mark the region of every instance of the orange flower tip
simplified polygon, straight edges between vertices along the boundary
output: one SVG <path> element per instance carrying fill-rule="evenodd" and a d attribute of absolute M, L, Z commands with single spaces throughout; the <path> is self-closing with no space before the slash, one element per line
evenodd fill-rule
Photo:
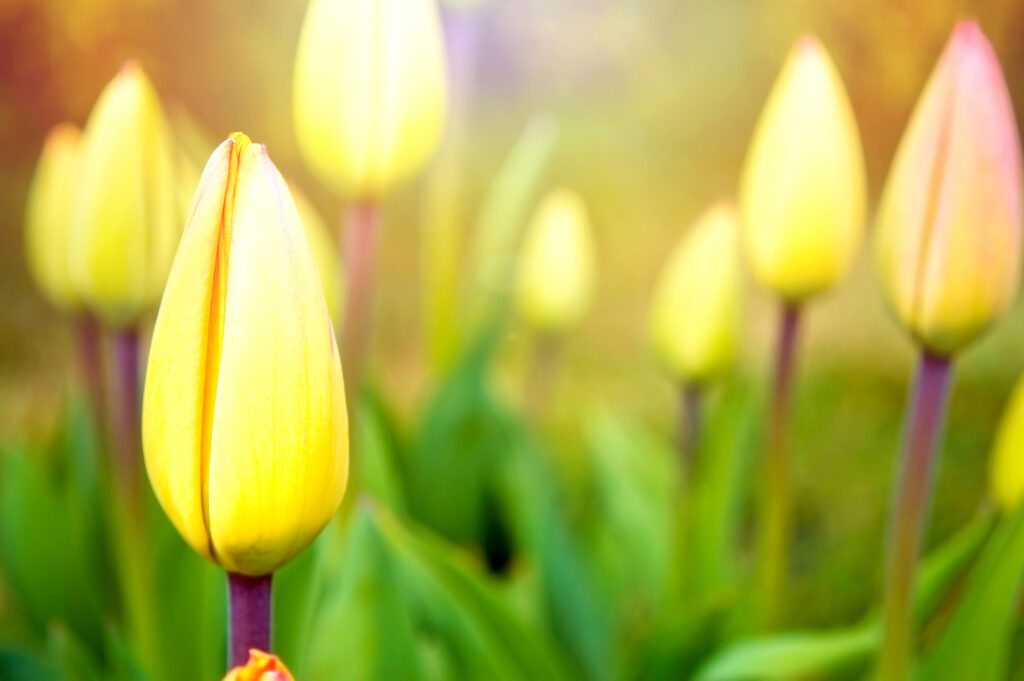
<path fill-rule="evenodd" d="M 228 137 L 232 141 L 235 152 L 239 155 L 243 154 L 248 146 L 252 143 L 250 139 L 244 132 L 236 131 Z"/>
<path fill-rule="evenodd" d="M 274 655 L 255 649 L 251 649 L 249 659 L 244 666 L 233 668 L 223 681 L 294 681 L 293 677 L 280 659 Z"/>

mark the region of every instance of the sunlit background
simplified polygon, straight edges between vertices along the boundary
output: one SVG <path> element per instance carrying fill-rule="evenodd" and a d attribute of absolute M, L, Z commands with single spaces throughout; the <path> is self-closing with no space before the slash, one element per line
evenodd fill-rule
<path fill-rule="evenodd" d="M 386 205 L 379 254 L 372 374 L 403 419 L 411 419 L 437 377 L 425 350 L 421 239 L 430 190 L 446 154 L 458 154 L 460 217 L 469 233 L 490 179 L 532 116 L 546 113 L 557 127 L 557 147 L 546 179 L 578 189 L 588 204 L 597 237 L 599 295 L 583 327 L 568 340 L 546 425 L 553 437 L 569 443 L 582 437 L 579 415 L 604 404 L 669 433 L 676 417 L 673 387 L 659 372 L 647 345 L 647 312 L 652 286 L 669 249 L 706 204 L 733 195 L 754 122 L 790 45 L 805 31 L 817 34 L 837 63 L 853 103 L 865 149 L 872 206 L 911 108 L 957 17 L 976 15 L 1000 56 L 1018 113 L 1024 108 L 1024 6 L 1014 2 L 886 2 L 610 0 L 497 0 L 444 9 L 447 26 L 457 22 L 474 43 L 458 142 L 447 144 L 429 172 L 403 187 Z M 158 89 L 171 120 L 192 120 L 212 144 L 238 129 L 265 144 L 274 162 L 310 196 L 328 224 L 338 225 L 344 203 L 315 180 L 298 155 L 292 124 L 292 68 L 305 3 L 270 0 L 51 0 L 0 0 L 0 438 L 31 437 L 52 427 L 66 386 L 72 342 L 64 321 L 36 291 L 26 273 L 22 232 L 26 192 L 45 133 L 63 119 L 83 123 L 97 95 L 126 59 L 138 59 Z M 863 611 L 880 589 L 879 548 L 900 435 L 900 419 L 913 357 L 912 347 L 886 315 L 866 248 L 852 275 L 836 292 L 814 302 L 808 314 L 797 396 L 794 448 L 797 464 L 797 587 L 805 625 L 847 620 Z M 1024 364 L 1024 309 L 1020 305 L 959 363 L 931 533 L 934 542 L 969 517 L 983 488 L 992 433 L 1011 386 Z M 762 382 L 774 327 L 774 308 L 764 294 L 748 286 L 745 367 L 736 380 Z M 496 379 L 511 402 L 519 402 L 528 340 L 513 326 Z"/>

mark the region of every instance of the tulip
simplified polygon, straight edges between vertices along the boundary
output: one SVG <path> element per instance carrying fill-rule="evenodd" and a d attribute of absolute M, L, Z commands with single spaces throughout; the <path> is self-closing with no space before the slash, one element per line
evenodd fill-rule
<path fill-rule="evenodd" d="M 280 659 L 275 656 L 253 648 L 249 653 L 249 658 L 245 665 L 234 668 L 224 677 L 223 681 L 294 681 L 293 677 Z"/>
<path fill-rule="evenodd" d="M 559 335 L 580 322 L 591 302 L 594 285 L 594 250 L 587 212 L 584 203 L 578 195 L 568 189 L 556 189 L 543 200 L 525 234 L 518 267 L 516 301 L 520 314 L 529 325 L 544 335 Z"/>
<path fill-rule="evenodd" d="M 1010 101 L 997 57 L 976 22 L 959 22 L 915 108 L 894 160 L 879 209 L 877 243 L 880 275 L 889 304 L 922 349 L 913 402 L 908 412 L 903 470 L 893 511 L 885 601 L 883 646 L 879 663 L 879 678 L 884 681 L 909 677 L 913 636 L 910 603 L 922 535 L 927 521 L 936 452 L 948 408 L 952 354 L 962 349 L 1005 310 L 1015 295 L 1020 265 L 1021 151 Z"/>
<path fill-rule="evenodd" d="M 740 191 L 746 256 L 755 280 L 782 300 L 766 453 L 765 491 L 762 495 L 760 582 L 761 615 L 766 625 L 774 624 L 787 597 L 789 525 L 789 456 L 787 450 L 790 386 L 794 369 L 801 304 L 833 286 L 848 272 L 864 232 L 866 182 L 864 165 L 856 122 L 837 69 L 818 40 L 806 35 L 793 46 L 758 122 L 743 173 Z"/>
<path fill-rule="evenodd" d="M 78 185 L 74 194 L 74 224 L 71 231 L 72 275 L 86 304 L 111 326 L 120 328 L 133 327 L 160 299 L 182 227 L 177 194 L 177 172 L 175 155 L 156 94 L 142 70 L 135 63 L 127 63 L 100 96 L 84 129 Z"/>
<path fill-rule="evenodd" d="M 189 221 L 174 261 L 153 332 L 143 403 L 143 439 L 146 467 L 158 501 L 191 548 L 229 571 L 232 596 L 232 651 L 269 644 L 269 575 L 301 551 L 323 528 L 340 505 L 348 475 L 348 430 L 341 365 L 315 262 L 289 190 L 262 147 L 238 132 L 215 149 L 202 175 Z"/>
<path fill-rule="evenodd" d="M 300 36 L 294 72 L 294 114 L 298 145 L 313 169 L 331 187 L 361 199 L 376 198 L 423 166 L 438 145 L 444 118 L 446 93 L 443 43 L 435 0 L 311 0 Z"/>
<path fill-rule="evenodd" d="M 306 196 L 292 184 L 291 192 L 303 226 L 305 235 L 311 249 L 321 281 L 324 296 L 331 319 L 338 323 L 342 319 L 344 304 L 344 292 L 337 287 L 336 282 L 344 281 L 338 249 L 331 238 L 329 229 L 316 209 Z"/>
<path fill-rule="evenodd" d="M 1017 385 L 1010 399 L 996 436 L 990 471 L 990 488 L 992 496 L 999 507 L 1005 512 L 1010 513 L 1024 500 L 1024 379 Z"/>
<path fill-rule="evenodd" d="M 80 295 L 70 275 L 72 218 L 72 203 L 66 199 L 74 192 L 79 178 L 80 132 L 74 125 L 65 123 L 57 126 L 48 134 L 30 187 L 26 212 L 26 248 L 29 269 L 40 288 L 57 307 L 69 311 L 77 310 L 81 304 Z"/>
<path fill-rule="evenodd" d="M 655 292 L 650 319 L 651 343 L 663 365 L 681 386 L 681 421 L 679 447 L 685 465 L 690 465 L 697 448 L 703 387 L 727 373 L 735 361 L 738 334 L 741 279 L 738 246 L 739 215 L 730 203 L 719 203 L 705 212 L 672 252 Z"/>

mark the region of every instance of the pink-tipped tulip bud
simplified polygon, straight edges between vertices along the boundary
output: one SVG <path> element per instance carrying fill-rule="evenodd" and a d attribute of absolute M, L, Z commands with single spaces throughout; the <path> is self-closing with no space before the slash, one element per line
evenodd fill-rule
<path fill-rule="evenodd" d="M 959 22 L 920 98 L 896 154 L 880 204 L 877 227 L 877 254 L 884 291 L 892 310 L 920 344 L 934 354 L 949 355 L 963 348 L 1005 311 L 1014 298 L 1018 284 L 1021 242 L 1021 151 L 1013 110 L 997 56 L 976 22 Z"/>

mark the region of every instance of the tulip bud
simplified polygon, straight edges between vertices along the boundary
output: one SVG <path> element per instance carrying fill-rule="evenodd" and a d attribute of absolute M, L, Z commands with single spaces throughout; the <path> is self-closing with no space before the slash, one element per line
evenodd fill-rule
<path fill-rule="evenodd" d="M 998 59 L 978 26 L 972 22 L 959 23 L 918 101 L 893 162 L 878 211 L 876 244 L 880 275 L 887 300 L 901 322 L 925 348 L 939 355 L 951 355 L 976 337 L 1009 306 L 1017 292 L 1021 244 L 1021 151 L 1014 115 Z"/>
<path fill-rule="evenodd" d="M 338 248 L 332 240 L 328 228 L 320 215 L 305 195 L 295 189 L 292 184 L 292 195 L 319 273 L 325 299 L 331 319 L 338 324 L 343 319 L 344 296 L 344 281 Z"/>
<path fill-rule="evenodd" d="M 311 166 L 328 185 L 359 198 L 375 198 L 420 169 L 438 145 L 444 118 L 446 92 L 443 44 L 435 0 L 311 0 L 300 37 L 294 75 L 294 113 L 298 143 Z"/>
<path fill-rule="evenodd" d="M 1016 508 L 1024 496 L 1024 379 L 1017 384 L 1006 408 L 996 435 L 990 470 L 990 491 L 997 504 L 1004 510 L 1008 512 Z"/>
<path fill-rule="evenodd" d="M 797 303 L 836 284 L 848 271 L 864 230 L 865 196 L 865 170 L 856 122 L 839 74 L 822 45 L 812 37 L 803 37 L 792 49 L 757 124 L 742 178 L 741 193 L 745 248 L 754 279 L 789 302 Z"/>
<path fill-rule="evenodd" d="M 216 149 L 202 174 L 191 214 L 170 274 L 153 333 L 143 403 L 143 441 L 147 471 L 159 502 L 191 548 L 232 572 L 252 576 L 266 575 L 288 561 L 316 536 L 337 509 L 346 486 L 348 466 L 348 430 L 340 361 L 316 266 L 288 188 L 261 145 L 251 144 L 243 134 L 235 134 Z"/>
<path fill-rule="evenodd" d="M 543 333 L 557 334 L 578 323 L 584 315 L 591 301 L 594 285 L 594 250 L 586 208 L 578 195 L 568 189 L 559 189 L 550 193 L 542 202 L 525 234 L 518 269 L 517 305 L 520 313 L 527 323 Z"/>
<path fill-rule="evenodd" d="M 42 290 L 54 304 L 65 310 L 75 310 L 81 303 L 78 291 L 70 275 L 70 245 L 72 226 L 72 205 L 68 198 L 73 193 L 79 178 L 80 138 L 79 130 L 71 124 L 62 124 L 55 127 L 47 137 L 30 187 L 26 212 L 25 238 L 29 270 Z"/>
<path fill-rule="evenodd" d="M 250 652 L 250 658 L 245 666 L 233 668 L 222 681 L 294 681 L 293 677 L 280 659 L 275 656 L 253 648 Z"/>
<path fill-rule="evenodd" d="M 173 149 L 156 94 L 142 70 L 135 63 L 128 63 L 100 95 L 85 128 L 72 238 L 72 273 L 86 302 L 107 324 L 130 327 L 159 301 L 182 227 L 177 194 L 177 172 Z"/>
<path fill-rule="evenodd" d="M 707 210 L 680 242 L 671 255 L 656 290 L 651 311 L 650 326 L 652 343 L 659 358 L 673 377 L 685 383 L 701 383 L 711 381 L 727 372 L 734 362 L 737 348 L 741 286 L 741 271 L 738 248 L 739 215 L 731 204 L 721 203 Z"/>

